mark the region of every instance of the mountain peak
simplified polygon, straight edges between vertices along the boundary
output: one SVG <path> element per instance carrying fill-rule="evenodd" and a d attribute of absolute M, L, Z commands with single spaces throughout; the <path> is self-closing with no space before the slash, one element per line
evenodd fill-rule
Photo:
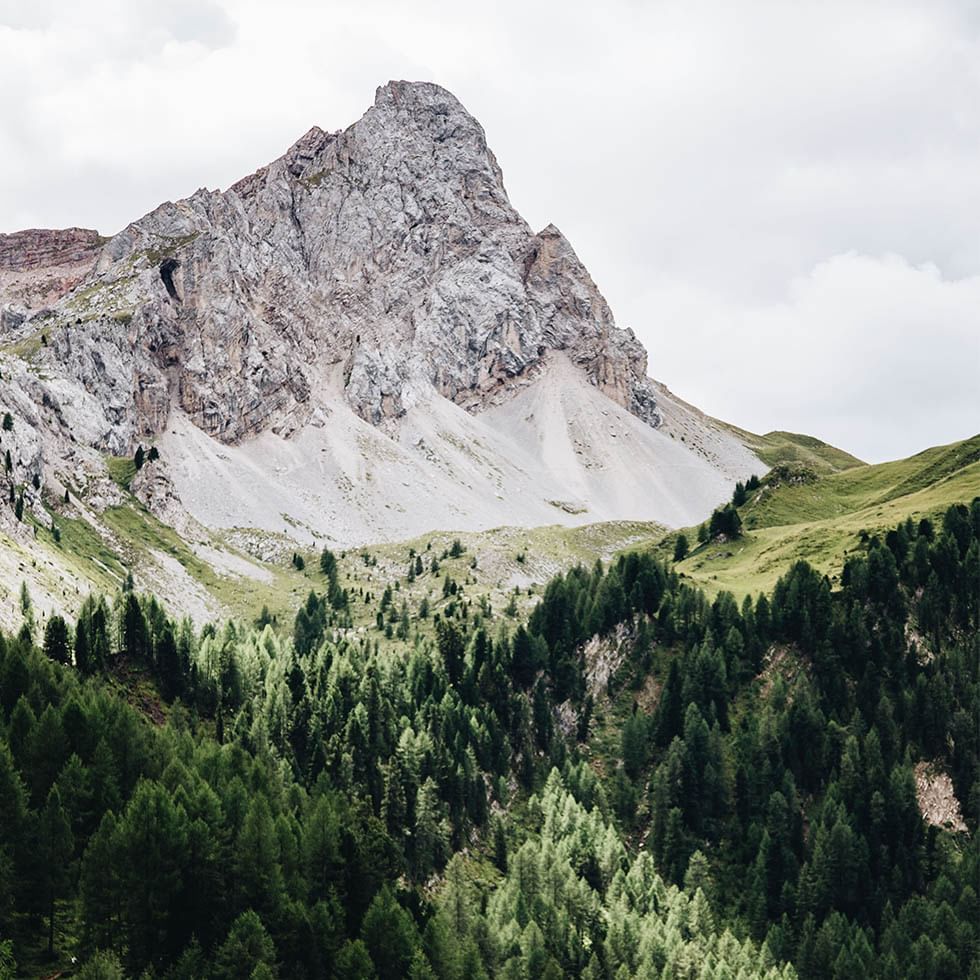
<path fill-rule="evenodd" d="M 375 108 L 449 107 L 465 112 L 460 102 L 450 91 L 435 83 L 423 81 L 390 80 L 387 84 L 377 87 L 374 103 Z"/>
<path fill-rule="evenodd" d="M 432 391 L 476 413 L 532 381 L 549 351 L 564 351 L 600 391 L 653 427 L 659 423 L 653 390 L 645 376 L 647 354 L 630 333 L 617 328 L 608 306 L 568 242 L 553 225 L 535 235 L 507 199 L 499 169 L 481 128 L 450 93 L 433 83 L 393 81 L 379 89 L 374 107 L 347 129 L 330 134 L 314 126 L 279 159 L 237 183 L 226 194 L 208 192 L 156 209 L 114 239 L 87 294 L 87 315 L 112 317 L 122 298 L 148 348 L 131 368 L 143 379 L 126 428 L 114 427 L 113 439 L 152 435 L 175 406 L 189 413 L 199 427 L 226 442 L 236 442 L 269 428 L 289 434 L 304 425 L 315 411 L 314 389 L 324 365 L 337 365 L 335 382 L 356 414 L 375 425 L 397 420 Z M 84 370 L 77 336 L 70 341 L 55 332 L 54 352 L 72 372 Z M 241 364 L 263 365 L 242 379 Z M 156 267 L 168 259 L 166 278 Z M 76 303 L 65 314 L 78 320 Z"/>
<path fill-rule="evenodd" d="M 517 431 L 563 440 L 562 471 L 548 500 L 559 496 L 557 487 L 579 485 L 585 513 L 676 520 L 707 486 L 713 496 L 731 476 L 745 477 L 756 467 L 739 443 L 689 461 L 689 472 L 702 474 L 700 485 L 654 505 L 595 481 L 606 466 L 600 447 L 586 447 L 578 433 L 602 428 L 563 421 L 575 402 L 634 417 L 620 431 L 675 467 L 695 451 L 689 434 L 668 452 L 646 352 L 631 331 L 618 328 L 611 310 L 569 242 L 553 224 L 535 234 L 510 203 L 481 126 L 448 91 L 432 83 L 393 81 L 379 89 L 374 103 L 356 123 L 332 133 L 313 126 L 279 158 L 223 192 L 206 191 L 163 205 L 128 226 L 101 249 L 91 271 L 47 312 L 16 314 L 18 337 L 45 336 L 34 356 L 44 372 L 23 374 L 33 399 L 54 407 L 48 449 L 53 458 L 83 444 L 98 454 L 130 455 L 137 445 L 185 431 L 189 445 L 224 444 L 222 452 L 278 437 L 329 454 L 346 438 L 333 429 L 326 442 L 309 434 L 349 415 L 372 432 L 351 434 L 351 459 L 366 446 L 413 446 L 397 479 L 413 493 L 433 482 L 432 466 L 462 474 L 494 499 L 505 488 L 492 469 L 477 476 L 455 455 L 466 442 L 494 444 L 509 486 L 523 486 L 505 447 Z M 581 392 L 543 426 L 543 405 L 561 390 Z M 456 441 L 441 465 L 433 461 L 448 431 Z M 506 415 L 507 440 L 481 429 Z M 528 419 L 507 416 L 506 405 L 533 405 Z M 527 467 L 541 467 L 540 454 L 527 447 Z M 465 522 L 480 522 L 476 503 Z M 530 498 L 527 513 L 544 516 Z M 423 420 L 444 419 L 434 430 Z M 542 474 L 535 485 L 554 485 Z"/>

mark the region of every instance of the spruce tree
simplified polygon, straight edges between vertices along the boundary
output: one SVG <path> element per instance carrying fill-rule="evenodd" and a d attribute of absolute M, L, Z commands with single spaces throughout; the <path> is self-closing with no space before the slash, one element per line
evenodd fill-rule
<path fill-rule="evenodd" d="M 684 533 L 679 534 L 675 543 L 673 558 L 674 562 L 681 562 L 687 557 L 689 550 L 689 546 L 688 539 Z"/>
<path fill-rule="evenodd" d="M 68 864 L 75 846 L 68 818 L 62 806 L 58 788 L 54 785 L 49 792 L 38 822 L 38 846 L 37 855 L 40 881 L 45 901 L 48 921 L 48 956 L 53 958 L 54 952 L 56 902 L 68 885 Z"/>
<path fill-rule="evenodd" d="M 45 627 L 43 646 L 45 655 L 50 659 L 58 663 L 68 665 L 71 660 L 69 645 L 68 627 L 63 618 L 54 614 L 48 621 Z"/>

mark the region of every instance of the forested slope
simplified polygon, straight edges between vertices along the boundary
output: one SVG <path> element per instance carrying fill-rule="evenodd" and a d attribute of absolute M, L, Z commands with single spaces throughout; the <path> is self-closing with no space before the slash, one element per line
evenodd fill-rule
<path fill-rule="evenodd" d="M 633 976 L 978 977 L 977 845 L 980 501 L 950 508 L 940 523 L 903 524 L 848 558 L 837 589 L 805 563 L 796 563 L 769 594 L 738 603 L 725 592 L 710 600 L 651 554 L 626 554 L 610 567 L 577 568 L 551 582 L 526 625 L 449 586 L 431 611 L 399 603 L 343 588 L 331 560 L 291 629 L 269 622 L 194 630 L 133 591 L 86 602 L 75 629 L 53 616 L 37 637 L 27 595 L 21 634 L 0 640 L 0 934 L 5 940 L 0 976 L 70 971 L 73 954 L 83 976 L 348 977 Z M 968 832 L 941 829 L 923 822 L 915 789 L 918 764 L 949 775 Z M 377 606 L 375 627 L 352 626 L 358 603 Z"/>

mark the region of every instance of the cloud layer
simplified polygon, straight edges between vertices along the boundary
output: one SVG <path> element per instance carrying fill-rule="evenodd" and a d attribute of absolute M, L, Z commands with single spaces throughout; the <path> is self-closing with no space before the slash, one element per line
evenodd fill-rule
<path fill-rule="evenodd" d="M 538 228 L 553 220 L 570 237 L 623 324 L 632 326 L 650 349 L 651 373 L 706 410 L 752 429 L 788 428 L 811 432 L 871 460 L 900 455 L 980 431 L 980 19 L 968 3 L 650 3 L 504 2 L 491 8 L 432 2 L 261 3 L 257 0 L 36 2 L 0 1 L 0 146 L 0 229 L 78 224 L 112 232 L 164 200 L 187 195 L 199 186 L 224 186 L 276 156 L 313 123 L 335 130 L 354 120 L 371 102 L 375 86 L 393 77 L 432 79 L 452 89 L 484 124 L 516 207 Z"/>

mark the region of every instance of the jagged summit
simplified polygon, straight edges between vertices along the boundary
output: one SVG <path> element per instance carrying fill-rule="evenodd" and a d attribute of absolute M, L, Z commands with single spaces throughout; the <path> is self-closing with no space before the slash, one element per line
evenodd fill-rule
<path fill-rule="evenodd" d="M 475 412 L 533 377 L 547 352 L 565 351 L 603 393 L 652 425 L 658 422 L 653 392 L 646 378 L 646 355 L 631 333 L 616 328 L 611 312 L 571 247 L 553 225 L 536 236 L 511 206 L 482 129 L 455 98 L 434 84 L 393 82 L 379 90 L 374 107 L 348 129 L 333 134 L 314 127 L 277 160 L 222 192 L 200 191 L 184 201 L 164 204 L 109 241 L 84 292 L 67 298 L 58 313 L 89 325 L 85 331 L 53 329 L 52 355 L 90 390 L 100 385 L 98 348 L 115 342 L 120 315 L 129 315 L 135 399 L 124 428 L 113 425 L 112 448 L 159 432 L 173 406 L 186 411 L 200 428 L 225 442 L 237 442 L 270 427 L 287 434 L 308 422 L 314 409 L 313 386 L 340 385 L 353 411 L 374 425 L 397 417 L 434 391 Z M 164 260 L 172 260 L 164 276 L 157 275 Z"/>
<path fill-rule="evenodd" d="M 467 112 L 452 92 L 434 82 L 424 81 L 390 80 L 385 85 L 377 86 L 374 103 L 376 108 L 394 105 L 400 107 L 420 105 L 430 106 L 451 104 L 459 112 Z"/>
<path fill-rule="evenodd" d="M 89 268 L 45 309 L 30 309 L 9 294 L 7 348 L 44 336 L 3 375 L 23 381 L 17 399 L 37 438 L 33 466 L 41 481 L 61 478 L 67 459 L 87 454 L 93 468 L 100 453 L 130 455 L 138 443 L 171 441 L 168 469 L 180 498 L 202 500 L 195 513 L 213 524 L 222 492 L 208 481 L 234 478 L 204 460 L 230 452 L 251 475 L 285 452 L 280 471 L 289 471 L 291 446 L 314 446 L 323 471 L 284 488 L 278 478 L 255 481 L 254 492 L 281 496 L 271 518 L 252 513 L 253 523 L 290 532 L 284 513 L 300 509 L 303 525 L 357 527 L 337 539 L 422 530 L 450 518 L 461 527 L 510 522 L 637 517 L 687 524 L 724 496 L 731 481 L 759 468 L 756 458 L 732 437 L 700 418 L 677 433 L 663 427 L 645 351 L 632 332 L 616 326 L 611 310 L 568 241 L 553 223 L 536 234 L 512 207 L 483 129 L 452 94 L 432 83 L 393 81 L 378 89 L 373 106 L 343 131 L 311 128 L 280 157 L 223 191 L 202 189 L 182 201 L 164 203 L 88 254 Z M 410 501 L 434 484 L 466 503 L 410 518 Z M 621 455 L 611 449 L 627 429 L 637 451 Z M 610 418 L 606 434 L 588 413 Z M 535 406 L 519 417 L 513 405 Z"/>

